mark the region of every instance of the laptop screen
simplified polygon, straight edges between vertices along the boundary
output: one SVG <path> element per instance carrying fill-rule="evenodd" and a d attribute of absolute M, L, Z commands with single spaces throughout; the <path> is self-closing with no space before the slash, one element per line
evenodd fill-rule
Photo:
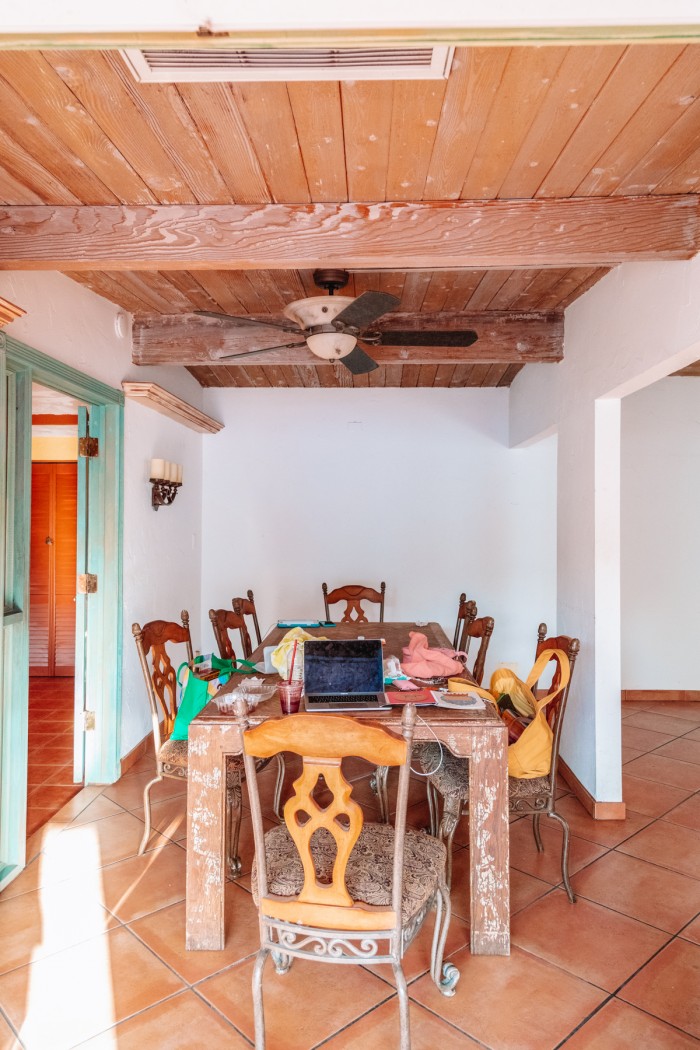
<path fill-rule="evenodd" d="M 380 640 L 343 640 L 329 641 L 313 640 L 304 643 L 304 685 L 306 694 L 361 693 L 374 693 L 383 692 L 384 686 L 382 655 L 382 644 Z"/>

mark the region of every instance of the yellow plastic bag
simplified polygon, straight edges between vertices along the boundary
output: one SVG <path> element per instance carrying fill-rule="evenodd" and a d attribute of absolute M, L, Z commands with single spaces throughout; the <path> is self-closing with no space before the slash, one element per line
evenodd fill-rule
<path fill-rule="evenodd" d="M 289 665 L 294 645 L 297 641 L 297 650 L 294 662 L 294 678 L 300 681 L 303 677 L 303 643 L 308 640 L 325 640 L 325 636 L 312 636 L 301 627 L 294 627 L 287 632 L 270 655 L 271 662 L 282 678 L 287 679 L 289 672 Z"/>

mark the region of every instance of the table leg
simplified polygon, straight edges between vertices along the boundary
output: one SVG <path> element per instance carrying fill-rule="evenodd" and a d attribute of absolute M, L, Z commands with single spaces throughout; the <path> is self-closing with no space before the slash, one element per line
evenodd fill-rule
<path fill-rule="evenodd" d="M 469 760 L 470 880 L 471 912 L 471 950 L 473 954 L 490 955 L 506 955 L 510 954 L 509 844 L 507 754 L 507 739 L 505 729 L 493 728 L 478 735 Z"/>
<path fill-rule="evenodd" d="M 221 749 L 221 737 L 208 725 L 198 725 L 192 721 L 189 731 L 188 762 L 188 816 L 187 845 L 186 924 L 186 948 L 197 950 L 220 950 L 224 948 L 225 826 L 225 758 Z"/>

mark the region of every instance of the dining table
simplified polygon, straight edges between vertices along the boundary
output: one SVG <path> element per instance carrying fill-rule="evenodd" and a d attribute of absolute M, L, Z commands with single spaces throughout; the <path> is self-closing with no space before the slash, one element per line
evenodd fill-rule
<path fill-rule="evenodd" d="M 469 886 L 453 886 L 453 893 L 469 893 L 470 906 L 470 944 L 473 955 L 508 955 L 510 951 L 509 823 L 507 757 L 507 731 L 493 704 L 486 700 L 483 709 L 452 709 L 435 706 L 420 707 L 413 740 L 438 740 L 454 754 L 469 759 Z M 189 723 L 186 915 L 186 947 L 192 950 L 220 950 L 224 948 L 225 830 L 226 756 L 242 752 L 241 733 L 234 714 L 222 712 L 212 701 Z M 439 623 L 385 622 L 381 623 L 340 623 L 330 627 L 304 628 L 309 635 L 342 639 L 382 639 L 384 655 L 401 656 L 413 630 L 425 634 L 430 646 L 452 648 Z M 401 705 L 388 710 L 352 711 L 352 717 L 375 720 L 400 733 Z M 251 727 L 267 719 L 282 717 L 277 694 L 252 709 L 248 717 Z M 288 629 L 276 625 L 250 657 L 251 662 L 263 661 L 263 647 L 278 644 Z M 240 676 L 234 675 L 220 692 L 231 692 Z"/>

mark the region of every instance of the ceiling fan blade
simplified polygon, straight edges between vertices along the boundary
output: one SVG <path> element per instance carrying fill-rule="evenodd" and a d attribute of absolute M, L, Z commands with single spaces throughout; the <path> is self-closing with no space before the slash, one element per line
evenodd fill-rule
<path fill-rule="evenodd" d="M 212 360 L 210 364 L 214 365 L 221 362 L 239 358 L 246 358 L 252 356 L 269 352 L 274 350 L 291 348 L 301 346 L 306 346 L 305 341 L 292 343 L 282 344 L 253 350 L 245 352 L 222 356 Z"/>
<path fill-rule="evenodd" d="M 344 364 L 353 375 L 359 375 L 368 373 L 378 368 L 378 364 L 357 345 L 347 356 L 339 359 L 339 363 Z"/>
<path fill-rule="evenodd" d="M 277 328 L 287 332 L 294 332 L 298 329 L 296 327 L 272 321 L 262 321 L 244 316 L 237 316 L 211 311 L 199 310 L 194 311 L 196 315 L 209 317 L 224 320 L 234 326 L 260 326 L 272 328 Z"/>
<path fill-rule="evenodd" d="M 391 294 L 377 291 L 366 291 L 359 296 L 333 319 L 334 325 L 350 326 L 361 330 L 390 310 L 395 309 L 399 304 L 400 300 Z"/>
<path fill-rule="evenodd" d="M 405 331 L 393 330 L 383 330 L 381 334 L 380 341 L 381 345 L 394 346 L 418 346 L 469 347 L 478 340 L 478 334 L 472 330 L 422 330 Z"/>

